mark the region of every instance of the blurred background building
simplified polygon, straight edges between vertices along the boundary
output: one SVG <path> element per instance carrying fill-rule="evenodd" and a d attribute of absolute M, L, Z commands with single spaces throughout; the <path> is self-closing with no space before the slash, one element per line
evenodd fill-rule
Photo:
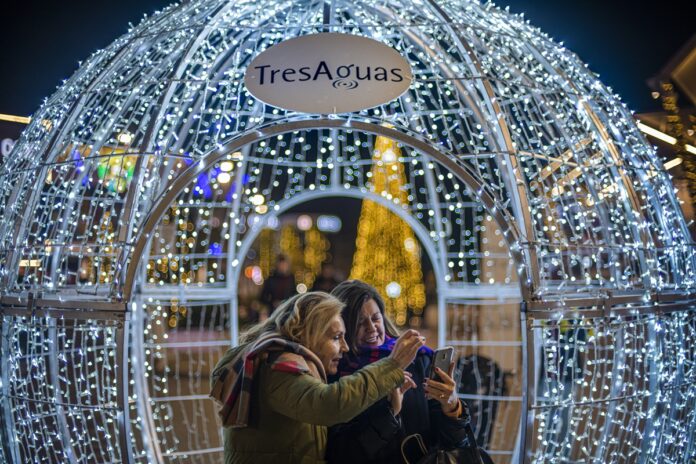
<path fill-rule="evenodd" d="M 636 114 L 636 118 L 641 124 L 641 128 L 654 143 L 667 169 L 673 175 L 673 181 L 692 235 L 696 237 L 695 213 L 696 201 L 696 33 L 665 65 L 658 74 L 647 82 L 652 92 L 652 96 L 661 107 L 659 111 Z"/>

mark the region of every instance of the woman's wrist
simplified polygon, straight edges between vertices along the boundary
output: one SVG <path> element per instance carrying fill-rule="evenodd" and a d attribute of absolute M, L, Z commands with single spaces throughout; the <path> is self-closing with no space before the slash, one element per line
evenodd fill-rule
<path fill-rule="evenodd" d="M 461 414 L 461 403 L 458 399 L 454 404 L 450 405 L 449 402 L 445 405 L 448 407 L 443 408 L 443 413 L 449 417 L 458 418 Z"/>
<path fill-rule="evenodd" d="M 399 411 L 396 411 L 393 405 L 390 404 L 388 407 L 388 409 L 392 416 L 396 419 L 399 414 Z"/>
<path fill-rule="evenodd" d="M 393 421 L 392 424 L 396 427 L 401 427 L 401 419 L 400 412 L 395 411 L 393 407 L 390 405 L 388 406 L 388 410 L 390 413 L 391 417 Z"/>

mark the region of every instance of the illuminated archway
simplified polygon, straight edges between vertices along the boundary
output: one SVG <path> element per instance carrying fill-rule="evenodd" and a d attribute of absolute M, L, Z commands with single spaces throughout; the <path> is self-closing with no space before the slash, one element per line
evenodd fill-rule
<path fill-rule="evenodd" d="M 132 348 L 144 369 L 136 370 L 134 377 L 155 379 L 155 385 L 142 382 L 138 417 L 146 419 L 152 443 L 168 442 L 161 430 L 176 429 L 175 411 L 185 409 L 180 402 L 198 402 L 197 411 L 205 411 L 211 404 L 202 391 L 163 396 L 158 390 L 182 392 L 181 381 L 166 375 L 166 366 L 174 366 L 181 355 L 195 360 L 204 346 L 215 355 L 235 341 L 238 333 L 236 284 L 248 249 L 266 223 L 292 207 L 312 199 L 338 196 L 371 200 L 388 209 L 412 228 L 432 262 L 438 290 L 438 341 L 440 345 L 455 344 L 461 353 L 476 357 L 485 352 L 493 363 L 505 361 L 512 369 L 515 392 L 502 394 L 488 403 L 501 403 L 500 409 L 508 411 L 507 401 L 515 404 L 508 416 L 487 422 L 486 440 L 497 434 L 495 454 L 513 455 L 516 443 L 514 431 L 505 435 L 520 422 L 522 416 L 523 352 L 518 320 L 514 316 L 521 295 L 515 274 L 517 267 L 506 246 L 502 246 L 503 255 L 488 259 L 505 262 L 502 272 L 508 279 L 508 285 L 476 285 L 452 274 L 447 253 L 443 251 L 442 237 L 467 233 L 462 226 L 446 228 L 449 220 L 465 218 L 472 224 L 484 225 L 484 219 L 476 220 L 474 210 L 486 211 L 482 204 L 473 198 L 473 191 L 485 196 L 486 186 L 462 182 L 459 178 L 468 176 L 433 147 L 395 129 L 334 119 L 326 120 L 294 121 L 259 130 L 223 145 L 181 173 L 176 183 L 154 202 L 151 215 L 144 223 L 139 240 L 131 252 L 141 265 L 128 264 L 131 271 L 126 281 L 138 284 L 133 293 L 125 285 L 125 296 L 135 304 L 133 333 L 146 335 L 133 341 Z M 148 284 L 145 277 L 165 255 L 181 264 L 189 255 L 179 252 L 173 243 L 186 238 L 166 232 L 174 224 L 193 223 L 203 209 L 212 211 L 209 217 L 233 218 L 246 227 L 239 231 L 229 223 L 229 238 L 223 246 L 216 264 L 227 272 L 223 282 L 195 282 L 182 286 L 161 275 Z M 418 179 L 403 186 L 415 200 L 405 205 L 370 190 L 368 173 L 372 165 L 372 147 L 377 136 L 388 136 L 402 143 L 402 158 L 409 179 Z M 212 308 L 229 314 L 229 328 L 214 324 L 192 338 L 184 329 L 175 328 L 163 342 L 164 331 L 151 329 L 153 321 L 165 321 L 182 308 Z M 461 311 L 480 313 L 483 319 L 498 319 L 505 311 L 487 312 L 483 305 L 506 302 L 512 332 L 502 336 L 503 340 L 486 340 L 477 323 L 469 331 L 482 336 L 474 345 L 464 342 L 461 325 L 451 321 Z M 202 177 L 214 179 L 225 162 L 235 164 L 225 168 L 230 175 L 229 188 L 242 195 L 241 186 L 250 173 L 265 183 L 249 183 L 244 195 L 249 198 L 263 191 L 271 206 L 260 215 L 254 209 L 255 201 L 229 197 L 230 190 L 222 189 L 208 198 L 196 189 Z M 320 153 L 322 138 L 334 145 L 334 153 L 288 164 L 278 162 L 271 153 L 278 152 L 277 145 L 288 146 L 291 139 L 313 141 L 308 153 Z M 316 167 L 318 158 L 321 164 L 332 165 L 329 176 L 308 186 L 302 174 L 276 191 L 272 186 L 270 171 L 281 169 L 304 173 Z M 150 453 L 157 460 L 174 455 L 180 456 L 195 447 L 208 453 L 221 453 L 220 441 L 183 440 L 177 452 L 154 448 Z M 419 205 L 428 204 L 430 209 L 449 211 L 449 216 L 433 220 L 431 215 L 417 215 Z M 475 265 L 483 271 L 497 266 L 483 264 L 483 250 L 474 254 L 475 246 L 468 246 L 467 259 L 480 261 Z M 205 367 L 198 366 L 187 375 L 206 377 Z M 468 400 L 481 401 L 484 395 L 473 391 L 464 395 Z M 445 190 L 439 189 L 441 175 L 454 187 Z M 220 427 L 210 414 L 206 425 L 214 431 Z M 493 217 L 486 214 L 488 227 L 498 230 Z M 182 370 L 172 367 L 175 377 L 186 376 Z M 179 211 L 176 215 L 162 220 L 171 209 Z M 353 159 L 339 155 L 350 151 L 356 154 Z M 422 168 L 429 166 L 430 175 L 425 175 Z M 352 181 L 347 181 L 347 171 L 352 171 Z M 154 356 L 146 354 L 148 347 L 153 349 Z M 506 225 L 504 212 L 498 219 Z M 162 405 L 169 405 L 169 418 Z M 178 349 L 176 357 L 167 350 Z M 357 168 L 362 170 L 362 176 L 355 175 Z M 231 201 L 220 203 L 224 196 Z M 355 151 L 357 141 L 362 148 Z M 294 189 L 302 184 L 306 189 Z"/>

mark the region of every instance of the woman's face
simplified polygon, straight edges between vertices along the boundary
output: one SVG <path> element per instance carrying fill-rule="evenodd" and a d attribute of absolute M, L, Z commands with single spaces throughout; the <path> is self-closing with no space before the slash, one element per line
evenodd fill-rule
<path fill-rule="evenodd" d="M 325 334 L 314 351 L 322 363 L 327 375 L 332 375 L 337 373 L 338 365 L 343 353 L 348 351 L 348 347 L 344 337 L 345 333 L 344 323 L 340 315 L 336 315 L 331 321 Z"/>
<path fill-rule="evenodd" d="M 385 340 L 384 320 L 377 304 L 373 299 L 369 299 L 363 305 L 358 320 L 358 326 L 356 336 L 356 345 L 359 346 L 377 347 L 383 344 Z"/>

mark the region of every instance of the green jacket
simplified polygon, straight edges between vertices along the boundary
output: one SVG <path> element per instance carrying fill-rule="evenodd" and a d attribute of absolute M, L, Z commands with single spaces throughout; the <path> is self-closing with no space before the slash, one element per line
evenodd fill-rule
<path fill-rule="evenodd" d="M 270 363 L 263 363 L 255 377 L 251 397 L 249 425 L 243 428 L 225 428 L 224 433 L 225 464 L 251 463 L 256 464 L 308 464 L 323 463 L 327 440 L 327 427 L 350 420 L 404 381 L 403 370 L 389 357 L 367 366 L 352 375 L 341 378 L 338 382 L 327 384 L 312 375 L 291 373 L 271 369 Z M 218 364 L 218 367 L 233 354 L 228 352 Z"/>

